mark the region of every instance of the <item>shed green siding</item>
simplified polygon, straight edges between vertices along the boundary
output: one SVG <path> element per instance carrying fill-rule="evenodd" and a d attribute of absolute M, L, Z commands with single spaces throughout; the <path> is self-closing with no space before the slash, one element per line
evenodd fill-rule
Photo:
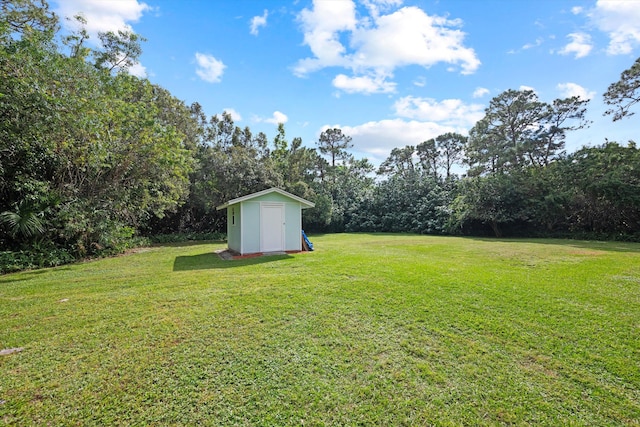
<path fill-rule="evenodd" d="M 286 250 L 302 250 L 301 241 L 301 233 L 302 229 L 301 218 L 301 207 L 299 202 L 291 201 L 285 204 L 285 244 Z"/>
<path fill-rule="evenodd" d="M 242 232 L 243 236 L 243 253 L 256 253 L 261 251 L 260 244 L 260 203 L 252 201 L 240 202 L 243 206 L 243 212 L 245 220 L 243 223 L 243 228 Z"/>
<path fill-rule="evenodd" d="M 292 199 L 281 194 L 277 193 L 271 193 L 263 195 L 253 198 L 252 198 L 250 202 L 272 202 L 291 203 Z M 296 202 L 298 205 L 300 203 Z"/>
<path fill-rule="evenodd" d="M 302 250 L 301 236 L 302 222 L 301 209 L 314 207 L 313 203 L 280 189 L 273 188 L 234 199 L 223 205 L 217 207 L 218 211 L 227 208 L 227 219 L 228 243 L 229 249 L 244 254 L 281 250 L 286 251 L 297 251 Z M 282 229 L 282 236 L 278 233 Z M 263 223 L 266 228 L 262 230 Z"/>
<path fill-rule="evenodd" d="M 242 254 L 241 240 L 242 214 L 241 204 L 235 204 L 229 206 L 227 210 L 227 240 L 229 249 Z"/>

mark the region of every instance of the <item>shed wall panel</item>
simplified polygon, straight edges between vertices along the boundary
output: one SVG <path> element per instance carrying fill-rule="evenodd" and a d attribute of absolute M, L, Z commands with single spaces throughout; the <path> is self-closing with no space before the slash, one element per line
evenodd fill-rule
<path fill-rule="evenodd" d="M 243 233 L 242 237 L 243 241 L 243 253 L 255 253 L 260 252 L 260 203 L 255 201 L 245 201 L 247 202 L 242 202 L 244 218 L 243 227 Z"/>
<path fill-rule="evenodd" d="M 285 250 L 295 251 L 297 250 L 301 250 L 301 206 L 299 202 L 289 202 L 285 204 Z"/>
<path fill-rule="evenodd" d="M 236 204 L 228 207 L 227 212 L 227 240 L 229 249 L 241 253 L 241 227 L 242 217 L 240 204 Z"/>

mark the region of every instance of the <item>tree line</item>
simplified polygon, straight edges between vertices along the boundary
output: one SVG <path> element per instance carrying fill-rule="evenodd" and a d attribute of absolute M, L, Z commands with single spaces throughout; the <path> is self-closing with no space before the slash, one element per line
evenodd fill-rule
<path fill-rule="evenodd" d="M 325 129 L 311 149 L 299 137 L 289 138 L 282 123 L 273 138 L 236 125 L 228 113 L 208 117 L 197 102 L 189 106 L 161 87 L 126 73 L 141 53 L 141 37 L 130 32 L 100 33 L 100 48 L 88 48 L 83 16 L 76 17 L 80 30 L 61 37 L 58 18 L 44 0 L 0 0 L 0 167 L 0 264 L 25 264 L 20 257 L 48 266 L 84 257 L 119 252 L 137 243 L 139 237 L 171 233 L 224 233 L 226 217 L 214 208 L 232 198 L 275 186 L 315 202 L 316 207 L 305 211 L 304 222 L 309 232 L 378 231 L 476 235 L 563 236 L 638 239 L 640 235 L 640 155 L 634 142 L 623 145 L 608 141 L 567 154 L 564 149 L 566 134 L 589 125 L 585 118 L 587 101 L 574 97 L 543 103 L 533 91 L 508 90 L 492 99 L 482 119 L 465 135 L 449 133 L 392 151 L 377 169 L 367 160 L 353 157 L 351 138 L 339 129 Z M 627 118 L 639 97 L 640 57 L 604 95 L 614 121 Z"/>

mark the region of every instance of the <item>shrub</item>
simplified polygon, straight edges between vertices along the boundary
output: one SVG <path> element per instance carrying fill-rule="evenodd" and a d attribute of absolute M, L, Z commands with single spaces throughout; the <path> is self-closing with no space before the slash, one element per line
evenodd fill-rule
<path fill-rule="evenodd" d="M 175 243 L 189 241 L 226 241 L 226 233 L 215 232 L 203 233 L 191 232 L 193 233 L 182 233 L 160 234 L 148 237 L 154 243 Z"/>
<path fill-rule="evenodd" d="M 4 274 L 24 270 L 40 268 L 52 267 L 70 263 L 75 261 L 76 259 L 67 249 L 35 244 L 33 249 L 16 251 L 4 251 L 0 252 L 0 274 Z"/>

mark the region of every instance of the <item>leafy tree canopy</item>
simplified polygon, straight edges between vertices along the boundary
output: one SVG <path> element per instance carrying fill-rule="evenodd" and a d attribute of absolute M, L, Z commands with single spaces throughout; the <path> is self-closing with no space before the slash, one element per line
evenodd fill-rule
<path fill-rule="evenodd" d="M 640 101 L 640 58 L 638 58 L 630 68 L 622 72 L 620 80 L 610 85 L 604 95 L 604 99 L 607 104 L 613 107 L 606 111 L 604 115 L 613 115 L 613 122 L 635 114 L 629 109 Z"/>

